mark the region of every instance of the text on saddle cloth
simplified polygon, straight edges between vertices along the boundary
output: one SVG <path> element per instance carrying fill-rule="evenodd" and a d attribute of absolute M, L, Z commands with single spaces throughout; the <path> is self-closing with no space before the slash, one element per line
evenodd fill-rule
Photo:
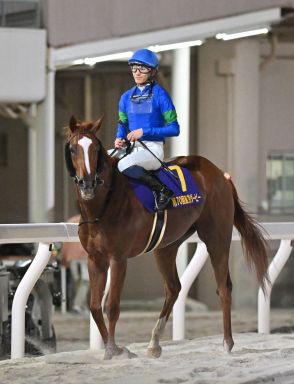
<path fill-rule="evenodd" d="M 173 191 L 174 195 L 166 209 L 185 207 L 185 206 L 201 204 L 203 199 L 198 187 L 189 171 L 185 168 L 168 162 L 167 166 L 174 175 L 174 177 L 162 167 L 157 171 L 154 172 L 157 177 L 169 188 Z M 130 183 L 137 197 L 146 209 L 150 212 L 156 211 L 154 196 L 152 191 L 149 187 L 134 179 L 130 179 Z"/>

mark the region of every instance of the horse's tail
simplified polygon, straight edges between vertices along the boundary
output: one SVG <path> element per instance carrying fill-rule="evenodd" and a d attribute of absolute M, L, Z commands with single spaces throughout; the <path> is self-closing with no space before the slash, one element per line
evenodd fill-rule
<path fill-rule="evenodd" d="M 249 215 L 243 208 L 232 180 L 229 180 L 231 184 L 235 206 L 234 219 L 234 224 L 240 234 L 242 247 L 246 257 L 247 262 L 250 268 L 254 267 L 258 280 L 264 292 L 265 287 L 265 283 L 268 279 L 267 269 L 268 267 L 268 260 L 266 242 L 263 235 L 263 229 L 256 220 Z"/>

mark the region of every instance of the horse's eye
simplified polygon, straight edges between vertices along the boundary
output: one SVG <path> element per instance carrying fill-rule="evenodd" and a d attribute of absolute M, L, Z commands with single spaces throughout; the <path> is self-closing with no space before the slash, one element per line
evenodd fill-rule
<path fill-rule="evenodd" d="M 76 149 L 74 147 L 70 147 L 70 153 L 72 154 L 76 154 Z"/>

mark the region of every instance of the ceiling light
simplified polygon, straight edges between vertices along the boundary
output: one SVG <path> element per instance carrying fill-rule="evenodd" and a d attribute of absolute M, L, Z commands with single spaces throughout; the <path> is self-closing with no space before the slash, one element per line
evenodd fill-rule
<path fill-rule="evenodd" d="M 189 41 L 185 42 L 177 43 L 162 45 L 154 45 L 147 47 L 154 52 L 160 52 L 170 50 L 178 49 L 195 46 L 199 46 L 202 45 L 203 41 L 199 40 L 195 40 L 193 41 Z"/>
<path fill-rule="evenodd" d="M 84 63 L 84 59 L 76 59 L 78 60 L 74 60 L 72 63 L 72 65 L 83 65 Z"/>
<path fill-rule="evenodd" d="M 133 53 L 132 51 L 126 51 L 128 52 L 123 52 L 106 55 L 94 57 L 87 57 L 83 59 L 78 59 L 73 61 L 71 65 L 81 65 L 85 64 L 90 66 L 94 66 L 96 63 L 109 61 L 113 61 L 118 60 L 127 59 L 131 57 Z"/>
<path fill-rule="evenodd" d="M 270 31 L 269 30 L 268 28 L 262 28 L 258 29 L 246 31 L 233 33 L 218 33 L 215 37 L 217 38 L 215 39 L 220 39 L 225 41 L 229 40 L 236 39 L 253 36 L 262 34 L 266 34 Z"/>
<path fill-rule="evenodd" d="M 123 52 L 106 55 L 94 57 L 87 57 L 83 59 L 78 59 L 73 61 L 71 65 L 81 65 L 86 64 L 84 65 L 94 66 L 96 63 L 109 61 L 129 59 L 133 53 L 132 51 L 126 51 L 128 52 Z M 200 46 L 203 42 L 200 40 L 193 40 L 195 41 L 190 41 L 178 43 L 162 45 L 153 45 L 148 48 L 154 52 L 158 53 L 159 52 L 195 46 Z"/>
<path fill-rule="evenodd" d="M 85 58 L 84 61 L 85 64 L 88 65 L 92 66 L 100 62 L 111 61 L 123 59 L 127 59 L 131 57 L 133 53 L 132 51 L 126 51 L 128 52 L 123 52 L 117 53 L 101 56 L 90 58 Z"/>

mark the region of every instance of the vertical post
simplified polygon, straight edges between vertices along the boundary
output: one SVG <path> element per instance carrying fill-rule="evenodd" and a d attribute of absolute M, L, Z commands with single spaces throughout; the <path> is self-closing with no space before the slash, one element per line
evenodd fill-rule
<path fill-rule="evenodd" d="M 179 137 L 171 138 L 171 156 L 182 155 L 189 155 L 189 137 L 190 93 L 190 47 L 174 50 L 173 56 L 172 77 L 172 97 L 177 113 L 181 131 Z"/>
<path fill-rule="evenodd" d="M 25 310 L 27 301 L 30 293 L 48 262 L 52 253 L 49 249 L 49 245 L 40 243 L 38 249 L 37 253 L 33 260 L 31 265 L 19 284 L 14 297 L 12 307 L 12 317 L 11 340 L 11 359 L 24 357 L 25 331 Z"/>
<path fill-rule="evenodd" d="M 29 202 L 30 221 L 35 222 L 50 222 L 54 221 L 55 191 L 55 69 L 49 63 L 46 76 L 47 89 L 46 96 L 43 102 L 38 105 L 36 116 L 32 121 L 30 129 L 29 137 L 31 149 L 29 164 L 30 169 L 29 184 L 29 189 L 30 193 Z M 50 49 L 49 56 L 50 58 Z"/>
<path fill-rule="evenodd" d="M 173 340 L 180 340 L 184 339 L 185 335 L 185 302 L 190 288 L 195 279 L 201 270 L 207 259 L 208 255 L 205 243 L 198 243 L 196 251 L 193 257 L 188 266 L 184 272 L 181 278 L 181 283 L 182 287 L 178 298 L 174 306 L 173 311 Z"/>
<path fill-rule="evenodd" d="M 55 69 L 49 65 L 47 76 L 47 94 L 46 98 L 45 119 L 45 125 L 43 133 L 43 143 L 45 168 L 43 171 L 45 175 L 44 181 L 46 186 L 45 191 L 45 206 L 47 217 L 49 221 L 54 221 L 55 193 Z"/>
<path fill-rule="evenodd" d="M 233 119 L 234 139 L 232 151 L 232 159 L 234 166 L 234 182 L 238 187 L 238 191 L 243 200 L 252 206 L 251 210 L 256 212 L 258 204 L 258 178 L 259 128 L 259 113 L 260 109 L 259 104 L 260 52 L 260 46 L 258 41 L 244 39 L 240 39 L 235 45 L 234 75 L 233 104 Z M 246 167 L 244 167 L 244 159 L 246 159 Z"/>
<path fill-rule="evenodd" d="M 292 249 L 291 240 L 281 240 L 280 246 L 276 255 L 275 256 L 268 269 L 269 282 L 265 282 L 265 292 L 263 292 L 261 288 L 259 288 L 258 297 L 258 333 L 270 333 L 270 304 L 271 292 L 274 284 L 276 280 L 287 261 L 291 253 Z"/>
<path fill-rule="evenodd" d="M 28 213 L 29 222 L 34 222 L 35 218 L 34 211 L 36 206 L 38 186 L 37 179 L 38 181 L 37 170 L 37 165 L 38 161 L 37 154 L 37 136 L 36 127 L 29 126 L 28 131 L 28 146 L 29 150 L 28 157 Z"/>
<path fill-rule="evenodd" d="M 67 312 L 67 294 L 66 277 L 66 268 L 65 266 L 61 266 L 61 313 L 64 314 Z"/>
<path fill-rule="evenodd" d="M 92 78 L 90 74 L 86 74 L 84 81 L 84 110 L 85 120 L 90 120 L 93 118 L 92 107 Z"/>
<path fill-rule="evenodd" d="M 189 155 L 189 136 L 190 94 L 190 47 L 173 50 L 172 83 L 172 97 L 177 113 L 180 126 L 180 136 L 171 138 L 171 149 L 170 153 L 171 157 L 182 155 Z M 188 257 L 188 246 L 186 242 L 179 247 L 177 261 L 177 268 L 180 277 L 187 267 Z"/>

